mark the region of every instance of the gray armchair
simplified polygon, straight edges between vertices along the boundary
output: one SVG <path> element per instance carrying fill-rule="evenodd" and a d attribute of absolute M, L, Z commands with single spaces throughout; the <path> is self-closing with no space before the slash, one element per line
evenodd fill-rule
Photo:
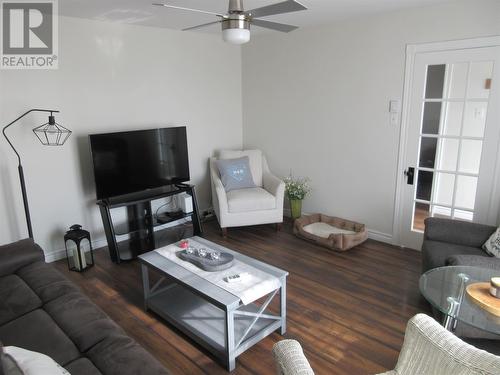
<path fill-rule="evenodd" d="M 481 247 L 496 229 L 496 227 L 485 225 L 449 219 L 437 218 L 427 218 L 425 222 L 424 241 L 422 247 L 422 271 L 423 273 L 431 269 L 448 265 L 475 265 L 471 263 L 459 263 L 464 261 L 473 262 L 478 265 L 480 264 L 496 263 L 500 271 L 500 262 L 495 262 L 494 258 L 490 257 Z M 452 257 L 465 255 L 470 256 L 466 258 L 454 258 Z M 479 257 L 479 260 L 473 257 Z"/>
<path fill-rule="evenodd" d="M 476 348 L 464 342 L 443 327 L 428 315 L 418 314 L 409 321 L 407 326 L 403 345 L 395 369 L 380 375 L 492 375 L 500 375 L 500 358 L 485 351 Z M 277 367 L 278 375 L 310 375 L 314 374 L 298 343 L 293 340 L 283 340 L 274 345 L 273 352 Z"/>

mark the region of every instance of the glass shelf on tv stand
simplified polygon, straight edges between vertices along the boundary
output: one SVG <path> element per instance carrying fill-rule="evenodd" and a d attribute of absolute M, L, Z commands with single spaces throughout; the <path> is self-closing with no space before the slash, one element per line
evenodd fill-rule
<path fill-rule="evenodd" d="M 108 248 L 111 258 L 115 263 L 119 263 L 123 260 L 133 259 L 138 255 L 145 251 L 149 251 L 158 247 L 156 241 L 157 233 L 163 225 L 184 219 L 190 218 L 193 226 L 193 233 L 196 235 L 202 235 L 202 229 L 199 217 L 197 204 L 194 186 L 185 184 L 180 184 L 173 186 L 166 186 L 160 189 L 150 190 L 124 196 L 101 200 L 97 201 L 101 214 L 108 244 Z M 153 213 L 151 205 L 151 201 L 176 195 L 184 192 L 192 197 L 193 207 L 193 213 L 180 213 L 164 220 L 158 220 Z M 126 207 L 130 214 L 128 222 L 117 224 L 113 224 L 112 210 L 121 207 Z M 126 234 L 130 237 L 129 241 L 118 241 L 116 236 L 125 236 Z M 122 251 L 126 252 L 127 256 L 122 256 Z"/>
<path fill-rule="evenodd" d="M 142 224 L 140 220 L 131 220 L 126 222 L 115 225 L 114 230 L 116 236 L 122 236 L 134 233 L 148 232 L 149 228 L 145 227 L 140 227 Z M 186 213 L 180 211 L 173 213 L 166 213 L 162 215 L 161 219 L 154 217 L 152 223 L 153 228 L 159 227 L 179 221 L 185 219 L 190 219 L 194 212 Z"/>

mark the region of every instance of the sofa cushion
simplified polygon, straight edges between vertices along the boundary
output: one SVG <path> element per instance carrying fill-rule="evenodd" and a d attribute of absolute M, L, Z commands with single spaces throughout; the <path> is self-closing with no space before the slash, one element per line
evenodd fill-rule
<path fill-rule="evenodd" d="M 147 352 L 133 340 L 129 337 L 122 335 L 111 335 L 96 345 L 87 352 L 88 357 L 101 372 L 105 374 L 128 375 L 145 374 L 144 369 L 147 368 L 147 375 L 167 375 L 166 371 L 157 360 L 156 360 Z"/>
<path fill-rule="evenodd" d="M 100 375 L 102 374 L 93 364 L 89 359 L 85 358 L 80 358 L 71 362 L 64 367 L 68 370 L 71 375 Z"/>
<path fill-rule="evenodd" d="M 22 315 L 41 307 L 42 303 L 41 301 L 29 286 L 20 278 L 16 275 L 8 275 L 0 278 L 0 326 Z"/>
<path fill-rule="evenodd" d="M 470 255 L 487 256 L 487 254 L 480 248 L 459 245 L 437 241 L 425 240 L 422 246 L 422 267 L 424 272 L 434 268 L 446 266 L 446 262 L 448 258 L 454 255 Z"/>
<path fill-rule="evenodd" d="M 427 240 L 451 243 L 463 246 L 467 246 L 480 248 L 496 229 L 496 227 L 451 219 L 438 218 L 430 217 L 425 220 L 425 226 L 424 239 Z"/>
<path fill-rule="evenodd" d="M 24 266 L 44 259 L 43 252 L 41 248 L 36 244 L 34 243 L 33 239 L 25 239 L 9 244 L 0 246 L 0 276 L 8 275 L 16 272 L 20 268 Z"/>
<path fill-rule="evenodd" d="M 490 269 L 496 270 L 500 272 L 500 258 L 484 256 L 470 255 L 453 255 L 446 259 L 446 265 L 453 266 L 471 266 Z"/>
<path fill-rule="evenodd" d="M 81 356 L 78 350 L 70 339 L 64 333 L 47 313 L 41 309 L 37 309 L 10 322 L 0 327 L 0 339 L 5 346 L 15 346 L 42 353 L 47 355 L 63 366 Z"/>
<path fill-rule="evenodd" d="M 90 348 L 111 334 L 125 334 L 123 330 L 107 317 L 108 316 L 87 298 L 80 293 L 69 293 L 54 300 L 45 305 L 44 308 L 51 316 L 56 323 L 75 344 L 81 352 L 85 352 Z"/>
<path fill-rule="evenodd" d="M 263 176 L 263 159 L 261 150 L 221 150 L 219 153 L 219 159 L 234 159 L 243 157 L 248 156 L 251 170 L 254 182 L 257 186 L 262 187 Z"/>
<path fill-rule="evenodd" d="M 252 211 L 274 209 L 276 208 L 276 198 L 264 189 L 256 187 L 258 188 L 239 189 L 231 191 L 227 193 L 228 209 L 230 213 L 236 213 Z"/>
<path fill-rule="evenodd" d="M 26 283 L 39 297 L 43 303 L 47 303 L 67 293 L 79 292 L 78 288 L 61 274 L 51 265 L 41 262 L 36 262 L 20 269 L 17 273 Z"/>

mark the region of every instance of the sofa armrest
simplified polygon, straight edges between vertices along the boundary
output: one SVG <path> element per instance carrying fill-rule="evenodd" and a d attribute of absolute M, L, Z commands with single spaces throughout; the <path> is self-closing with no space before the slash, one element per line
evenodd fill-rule
<path fill-rule="evenodd" d="M 294 340 L 281 340 L 273 346 L 273 354 L 275 361 L 278 375 L 315 375 L 307 359 L 304 354 L 300 344 Z"/>
<path fill-rule="evenodd" d="M 467 255 L 454 255 L 449 257 L 446 261 L 446 265 L 451 266 L 471 266 L 496 270 L 500 271 L 500 258 L 491 257 L 487 256 Z"/>
<path fill-rule="evenodd" d="M 427 218 L 425 222 L 424 240 L 429 240 L 438 241 L 472 247 L 481 247 L 496 229 L 496 227 L 474 223 L 449 219 L 437 218 Z"/>
<path fill-rule="evenodd" d="M 284 200 L 284 195 L 285 185 L 283 181 L 274 175 L 269 172 L 263 172 L 263 185 L 264 189 L 277 198 L 277 200 Z"/>
<path fill-rule="evenodd" d="M 0 277 L 15 273 L 18 269 L 35 262 L 44 260 L 44 255 L 42 250 L 38 245 L 34 243 L 33 239 L 25 239 L 6 245 L 0 246 Z"/>

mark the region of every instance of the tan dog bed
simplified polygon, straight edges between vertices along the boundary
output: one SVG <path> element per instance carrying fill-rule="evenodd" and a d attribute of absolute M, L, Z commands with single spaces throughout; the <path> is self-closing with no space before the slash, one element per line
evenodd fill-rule
<path fill-rule="evenodd" d="M 365 225 L 335 217 L 331 217 L 323 214 L 313 214 L 309 215 L 304 215 L 295 221 L 294 226 L 294 234 L 299 237 L 336 251 L 346 251 L 364 242 L 368 237 Z"/>

